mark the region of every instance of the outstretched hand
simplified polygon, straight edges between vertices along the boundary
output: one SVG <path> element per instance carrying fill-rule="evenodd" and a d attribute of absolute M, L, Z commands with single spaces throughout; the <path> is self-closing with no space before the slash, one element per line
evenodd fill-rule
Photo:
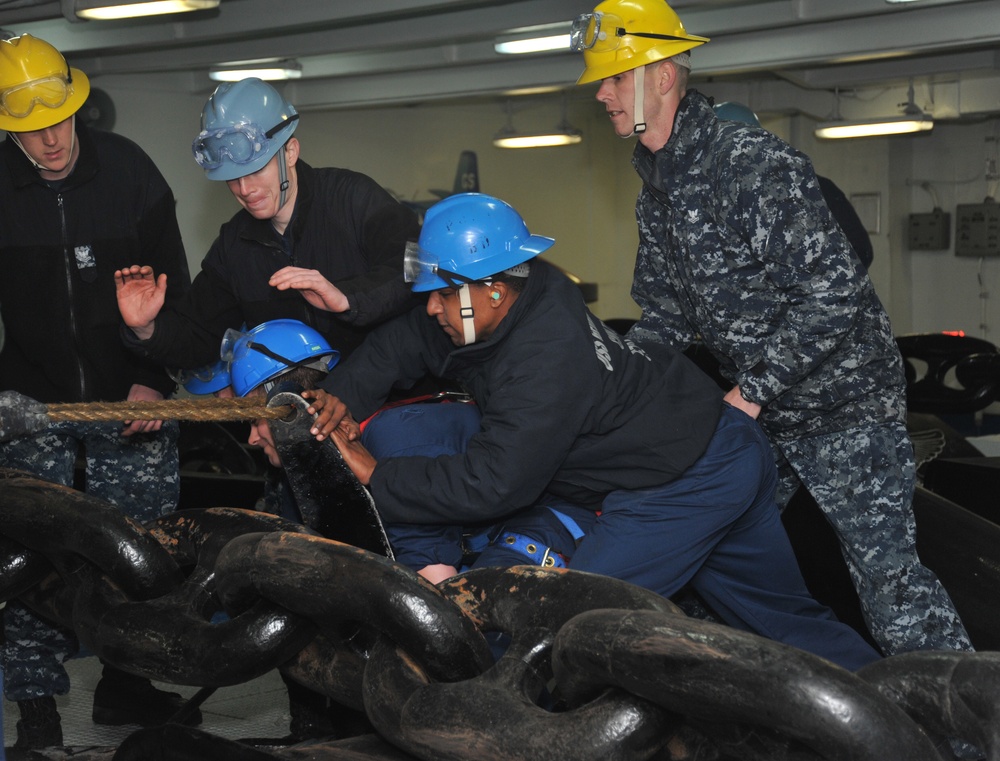
<path fill-rule="evenodd" d="M 349 308 L 349 303 L 345 294 L 316 270 L 287 266 L 274 273 L 269 280 L 269 285 L 283 291 L 291 288 L 297 290 L 309 304 L 316 308 L 337 313 L 346 312 Z"/>
<path fill-rule="evenodd" d="M 152 336 L 154 329 L 154 321 L 164 304 L 167 285 L 167 275 L 161 273 L 157 279 L 151 266 L 133 265 L 127 268 L 116 270 L 114 275 L 118 305 L 123 321 L 142 341 Z"/>

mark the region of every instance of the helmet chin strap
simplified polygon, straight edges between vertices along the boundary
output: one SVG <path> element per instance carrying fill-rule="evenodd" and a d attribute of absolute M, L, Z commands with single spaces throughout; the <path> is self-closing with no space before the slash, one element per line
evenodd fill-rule
<path fill-rule="evenodd" d="M 644 115 L 644 66 L 640 66 L 635 69 L 634 80 L 634 103 L 633 118 L 635 121 L 632 132 L 624 137 L 629 138 L 646 131 L 646 123 Z"/>
<path fill-rule="evenodd" d="M 459 294 L 463 331 L 464 345 L 470 345 L 476 341 L 476 334 L 474 320 L 474 311 L 471 300 L 471 290 L 469 284 L 463 284 L 459 290 Z"/>
<path fill-rule="evenodd" d="M 36 171 L 42 171 L 53 172 L 56 171 L 39 163 L 27 152 L 20 141 L 16 132 L 9 132 L 8 134 L 15 144 L 22 152 Z M 71 140 L 69 154 L 71 161 L 75 145 L 75 140 L 76 136 L 75 129 L 75 112 L 70 118 L 72 119 Z"/>
<path fill-rule="evenodd" d="M 284 144 L 280 147 L 279 168 L 279 209 L 284 207 L 287 200 L 287 191 L 289 186 L 289 182 L 287 174 L 286 157 L 286 145 Z"/>

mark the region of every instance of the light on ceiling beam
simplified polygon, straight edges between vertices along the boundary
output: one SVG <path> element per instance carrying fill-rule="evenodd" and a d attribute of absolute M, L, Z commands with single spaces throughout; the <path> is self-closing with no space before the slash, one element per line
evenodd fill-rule
<path fill-rule="evenodd" d="M 527 54 L 563 50 L 569 50 L 570 42 L 570 34 L 564 34 L 523 39 L 498 40 L 494 44 L 495 52 L 502 54 Z"/>
<path fill-rule="evenodd" d="M 494 47 L 495 51 L 500 54 L 527 54 L 557 51 L 570 51 L 570 23 L 556 23 L 523 28 L 509 31 L 495 38 Z"/>
<path fill-rule="evenodd" d="M 269 81 L 295 79 L 302 78 L 302 67 L 298 62 L 289 60 L 246 62 L 238 62 L 230 64 L 221 64 L 209 70 L 209 77 L 215 81 L 228 82 L 234 82 L 250 77 L 256 77 L 263 80 Z"/>
<path fill-rule="evenodd" d="M 576 144 L 582 142 L 582 132 L 569 124 L 566 113 L 567 104 L 564 96 L 562 110 L 562 119 L 553 130 L 526 133 L 517 131 L 512 124 L 512 111 L 510 102 L 507 103 L 507 121 L 504 127 L 495 134 L 492 145 L 499 148 L 525 148 L 552 147 Z"/>
<path fill-rule="evenodd" d="M 815 131 L 815 137 L 830 139 L 896 135 L 933 130 L 933 120 L 926 116 L 915 118 L 905 116 L 891 117 L 880 119 L 845 121 L 845 120 L 822 123 L 818 125 Z"/>
<path fill-rule="evenodd" d="M 913 83 L 911 79 L 908 91 L 908 101 L 903 105 L 903 113 L 900 115 L 860 120 L 845 120 L 839 117 L 839 92 L 837 96 L 836 114 L 834 120 L 818 124 L 814 133 L 817 138 L 832 139 L 899 135 L 933 130 L 934 120 L 915 104 Z"/>
<path fill-rule="evenodd" d="M 526 133 L 499 131 L 493 139 L 493 145 L 500 148 L 521 148 L 554 147 L 575 144 L 581 142 L 582 134 L 577 130 L 557 127 L 555 130 L 536 133 Z"/>
<path fill-rule="evenodd" d="M 75 13 L 80 18 L 95 20 L 109 20 L 178 13 L 218 8 L 219 0 L 149 0 L 145 1 L 125 0 L 76 0 Z"/>

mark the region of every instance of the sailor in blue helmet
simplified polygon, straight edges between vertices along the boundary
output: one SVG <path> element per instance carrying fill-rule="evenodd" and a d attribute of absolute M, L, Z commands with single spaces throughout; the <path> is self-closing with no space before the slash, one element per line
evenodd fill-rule
<path fill-rule="evenodd" d="M 193 143 L 194 158 L 210 180 L 225 182 L 242 209 L 221 228 L 187 297 L 174 308 L 162 304 L 168 285 L 165 277 L 146 266 L 134 265 L 115 271 L 119 307 L 124 323 L 123 338 L 131 350 L 175 368 L 197 368 L 217 359 L 218 345 L 227 329 L 279 319 L 297 319 L 315 328 L 345 355 L 355 348 L 372 326 L 411 307 L 415 302 L 401 276 L 402 258 L 406 242 L 419 232 L 416 216 L 367 176 L 342 168 L 313 169 L 300 158 L 300 143 L 295 134 L 300 119 L 296 109 L 269 84 L 255 77 L 220 85 L 204 105 L 200 130 Z"/>
<path fill-rule="evenodd" d="M 756 422 L 723 402 L 721 390 L 682 354 L 666 347 L 627 342 L 590 313 L 574 284 L 536 256 L 553 245 L 553 239 L 531 234 L 518 212 L 499 199 L 480 194 L 461 194 L 444 200 L 429 210 L 418 244 L 408 252 L 407 279 L 430 296 L 427 305 L 380 327 L 323 385 L 324 391 L 305 392 L 318 416 L 314 429 L 318 437 L 333 436 L 357 478 L 369 486 L 384 521 L 409 523 L 504 522 L 526 507 L 557 499 L 559 513 L 570 507 L 591 513 L 592 522 L 568 563 L 569 568 L 614 576 L 670 597 L 689 582 L 719 617 L 731 625 L 802 648 L 853 670 L 880 657 L 859 635 L 808 594 L 774 501 L 776 473 L 767 441 Z M 427 372 L 457 379 L 469 390 L 483 414 L 479 429 L 462 453 L 449 456 L 376 459 L 361 446 L 353 421 L 377 409 L 395 383 Z"/>

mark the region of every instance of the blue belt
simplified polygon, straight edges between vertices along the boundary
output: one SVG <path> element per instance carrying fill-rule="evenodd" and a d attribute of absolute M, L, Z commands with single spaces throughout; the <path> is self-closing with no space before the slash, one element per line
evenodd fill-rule
<path fill-rule="evenodd" d="M 566 562 L 561 556 L 549 547 L 542 545 L 535 539 L 515 532 L 504 532 L 496 539 L 495 544 L 506 547 L 527 556 L 536 564 L 543 567 L 549 567 L 566 568 Z"/>

